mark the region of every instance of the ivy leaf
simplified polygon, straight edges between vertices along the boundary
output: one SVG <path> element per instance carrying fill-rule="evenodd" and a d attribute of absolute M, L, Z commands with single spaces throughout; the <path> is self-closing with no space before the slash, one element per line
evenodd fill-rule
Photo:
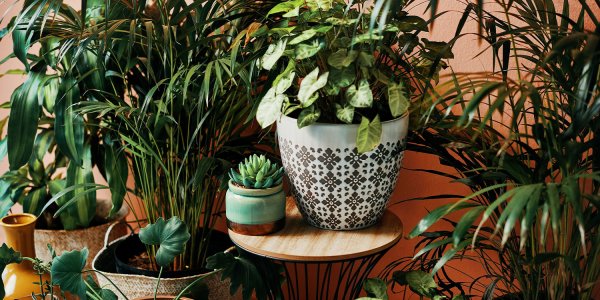
<path fill-rule="evenodd" d="M 309 43 L 302 43 L 297 45 L 295 51 L 295 57 L 297 60 L 301 60 L 312 57 L 313 56 L 317 54 L 321 49 L 325 48 L 325 44 L 322 40 L 318 39 L 314 39 Z"/>
<path fill-rule="evenodd" d="M 357 147 L 358 153 L 364 153 L 373 150 L 379 143 L 381 138 L 382 130 L 382 126 L 378 114 L 371 122 L 367 117 L 362 117 L 362 119 L 357 132 Z"/>
<path fill-rule="evenodd" d="M 340 49 L 329 56 L 327 60 L 328 64 L 338 69 L 345 68 L 351 65 L 355 61 L 359 54 L 359 52 L 355 50 L 348 51 L 345 49 Z"/>
<path fill-rule="evenodd" d="M 281 114 L 281 108 L 284 102 L 288 100 L 287 96 L 283 94 L 276 94 L 275 91 L 276 87 L 272 87 L 269 90 L 261 100 L 257 109 L 256 118 L 261 127 L 265 128 L 269 126 L 274 123 Z"/>
<path fill-rule="evenodd" d="M 313 124 L 319 119 L 321 112 L 320 110 L 313 105 L 312 105 L 307 108 L 306 108 L 301 111 L 297 120 L 297 124 L 298 128 L 301 128 Z"/>
<path fill-rule="evenodd" d="M 82 277 L 82 272 L 85 266 L 88 255 L 88 249 L 85 248 L 80 251 L 76 250 L 65 252 L 61 255 L 54 258 L 52 262 L 51 271 L 52 284 L 60 286 L 61 290 L 71 293 L 78 296 L 83 300 L 87 299 L 86 294 L 86 285 Z"/>
<path fill-rule="evenodd" d="M 4 242 L 0 248 L 0 274 L 3 273 L 6 266 L 13 263 L 20 263 L 22 260 L 21 254 L 8 246 Z M 4 299 L 5 295 L 4 285 L 1 279 L 0 281 L 0 298 Z"/>
<path fill-rule="evenodd" d="M 287 43 L 287 39 L 280 39 L 275 43 L 269 45 L 265 53 L 261 59 L 261 63 L 262 67 L 266 70 L 271 70 L 284 53 Z"/>
<path fill-rule="evenodd" d="M 404 114 L 408 109 L 409 105 L 409 101 L 406 96 L 406 93 L 404 88 L 404 84 L 401 82 L 398 84 L 392 83 L 388 85 L 388 101 L 389 107 L 393 117 L 398 117 Z"/>
<path fill-rule="evenodd" d="M 156 254 L 156 261 L 159 266 L 165 267 L 172 263 L 175 257 L 183 252 L 185 248 L 185 245 L 190 238 L 190 235 L 185 224 L 177 217 L 175 216 L 166 221 L 162 217 L 156 220 L 155 224 L 150 224 L 140 230 L 139 237 L 142 242 L 147 245 L 159 245 L 159 248 Z"/>
<path fill-rule="evenodd" d="M 348 124 L 352 123 L 354 116 L 354 107 L 349 105 L 341 105 L 336 103 L 335 105 L 336 109 L 336 117 L 343 122 Z"/>
<path fill-rule="evenodd" d="M 302 33 L 290 40 L 288 44 L 291 45 L 295 45 L 310 39 L 316 35 L 317 31 L 313 29 L 309 29 L 302 32 Z"/>
<path fill-rule="evenodd" d="M 311 98 L 315 92 L 324 87 L 327 83 L 329 72 L 325 72 L 319 76 L 319 68 L 317 67 L 307 75 L 302 81 L 299 88 L 298 97 L 299 102 L 301 103 L 303 107 L 307 107 L 312 104 L 310 102 Z"/>
<path fill-rule="evenodd" d="M 370 107 L 373 101 L 373 95 L 369 85 L 368 81 L 364 79 L 361 79 L 357 89 L 355 85 L 350 86 L 346 91 L 346 98 L 349 104 L 355 107 L 359 108 Z"/>
<path fill-rule="evenodd" d="M 388 300 L 387 290 L 387 286 L 384 280 L 377 278 L 369 278 L 364 281 L 363 287 L 369 297 L 373 297 L 377 299 L 386 300 Z"/>

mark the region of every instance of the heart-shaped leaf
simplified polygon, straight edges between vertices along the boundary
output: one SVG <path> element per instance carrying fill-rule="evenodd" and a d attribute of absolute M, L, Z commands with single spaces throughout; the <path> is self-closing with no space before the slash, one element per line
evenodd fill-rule
<path fill-rule="evenodd" d="M 403 83 L 401 81 L 400 84 L 391 83 L 388 87 L 388 101 L 389 107 L 393 117 L 398 117 L 404 114 L 408 109 L 409 105 L 409 101 L 407 98 Z"/>
<path fill-rule="evenodd" d="M 329 72 L 325 72 L 319 76 L 319 68 L 317 67 L 306 76 L 302 81 L 300 85 L 298 95 L 298 99 L 303 107 L 309 107 L 312 103 L 308 101 L 312 98 L 314 93 L 325 86 L 327 83 Z"/>
<path fill-rule="evenodd" d="M 312 57 L 313 56 L 317 54 L 320 50 L 325 48 L 325 43 L 321 40 L 317 39 L 313 39 L 313 40 L 307 43 L 302 43 L 297 45 L 294 53 L 297 60 L 301 60 Z"/>
<path fill-rule="evenodd" d="M 51 270 L 52 284 L 60 286 L 61 290 L 71 293 L 78 296 L 83 300 L 87 299 L 86 290 L 86 285 L 82 276 L 82 272 L 85 266 L 88 255 L 88 249 L 85 248 L 80 251 L 76 250 L 65 252 L 61 255 L 55 257 L 52 262 Z"/>
<path fill-rule="evenodd" d="M 257 109 L 256 118 L 261 127 L 265 128 L 269 126 L 274 123 L 281 114 L 281 108 L 284 102 L 288 100 L 287 96 L 283 94 L 275 94 L 275 87 L 270 88 L 261 100 Z"/>
<path fill-rule="evenodd" d="M 297 124 L 298 128 L 301 128 L 313 124 L 319 119 L 321 112 L 320 110 L 313 105 L 312 105 L 307 108 L 303 109 L 300 113 L 297 120 Z"/>
<path fill-rule="evenodd" d="M 354 117 L 354 108 L 353 106 L 345 105 L 343 106 L 336 103 L 335 105 L 336 107 L 336 114 L 337 118 L 345 123 L 349 124 L 353 122 L 352 121 Z"/>
<path fill-rule="evenodd" d="M 9 264 L 16 263 L 20 263 L 22 260 L 20 253 L 9 247 L 5 243 L 4 242 L 0 248 L 0 275 L 4 272 L 5 267 Z M 0 281 L 0 298 L 4 299 L 5 294 L 4 285 L 1 279 Z"/>
<path fill-rule="evenodd" d="M 361 123 L 359 126 L 357 133 L 357 149 L 359 153 L 364 153 L 372 150 L 379 144 L 382 132 L 382 126 L 378 115 L 372 120 L 374 121 L 369 121 L 366 117 L 362 117 Z"/>
<path fill-rule="evenodd" d="M 354 82 L 356 77 L 356 73 L 352 65 L 346 68 L 338 69 L 335 68 L 331 69 L 329 77 L 328 84 L 334 86 L 334 87 L 345 88 L 349 86 Z"/>
<path fill-rule="evenodd" d="M 359 81 L 358 88 L 354 85 L 349 87 L 346 92 L 346 98 L 349 104 L 355 107 L 359 108 L 370 107 L 373 102 L 373 95 L 369 84 L 367 80 L 363 79 Z"/>
<path fill-rule="evenodd" d="M 154 224 L 150 224 L 140 230 L 139 235 L 141 241 L 147 245 L 159 245 L 159 248 L 156 254 L 156 261 L 160 267 L 165 267 L 172 263 L 175 257 L 183 252 L 185 248 L 185 245 L 190 238 L 190 235 L 186 226 L 178 217 L 173 217 L 166 221 L 162 218 L 157 219 Z"/>
<path fill-rule="evenodd" d="M 333 67 L 338 69 L 345 68 L 349 66 L 355 61 L 358 56 L 359 52 L 355 50 L 346 51 L 348 49 L 339 49 L 339 50 L 331 54 L 327 59 L 328 64 Z"/>
<path fill-rule="evenodd" d="M 387 290 L 387 286 L 385 281 L 381 279 L 377 278 L 367 278 L 363 284 L 363 287 L 369 297 L 373 297 L 377 299 L 386 300 L 388 300 Z"/>
<path fill-rule="evenodd" d="M 287 39 L 279 39 L 275 44 L 270 44 L 262 58 L 261 63 L 262 67 L 266 70 L 271 70 L 284 53 L 287 43 Z"/>
<path fill-rule="evenodd" d="M 397 271 L 393 273 L 393 278 L 398 284 L 403 285 L 408 285 L 412 291 L 422 296 L 433 297 L 436 293 L 437 285 L 433 278 L 429 273 L 419 270 L 414 270 L 412 271 Z"/>

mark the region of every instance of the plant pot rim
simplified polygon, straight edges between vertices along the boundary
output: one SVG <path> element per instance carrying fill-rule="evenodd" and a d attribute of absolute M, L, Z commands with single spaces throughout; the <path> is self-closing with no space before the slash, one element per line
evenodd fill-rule
<path fill-rule="evenodd" d="M 361 125 L 360 124 L 350 123 L 352 124 L 340 123 L 328 123 L 316 122 L 306 127 L 317 126 L 353 126 L 357 127 Z M 407 118 L 410 116 L 409 112 L 407 112 L 402 115 L 393 119 L 381 122 L 382 125 L 393 123 Z M 283 119 L 297 120 L 297 118 L 295 118 L 285 115 L 286 114 L 281 114 L 280 120 Z"/>
<path fill-rule="evenodd" d="M 0 219 L 0 224 L 4 227 L 16 228 L 28 226 L 35 223 L 37 219 L 35 215 L 27 213 L 18 213 L 16 214 L 11 214 Z M 8 220 L 15 220 L 18 222 L 11 222 Z"/>
<path fill-rule="evenodd" d="M 251 189 L 235 185 L 232 180 L 229 180 L 228 185 L 229 189 L 234 193 L 239 195 L 246 196 L 255 197 L 271 195 L 280 192 L 283 188 L 283 182 L 276 186 L 265 189 Z"/>
<path fill-rule="evenodd" d="M 42 229 L 35 228 L 35 232 L 56 233 L 72 233 L 83 232 L 91 229 L 105 226 L 109 226 L 112 224 L 117 223 L 125 219 L 129 213 L 129 209 L 126 205 L 122 205 L 124 206 L 118 211 L 116 216 L 112 218 L 106 220 L 105 222 L 91 226 L 71 230 L 61 229 L 46 229 L 42 228 Z"/>

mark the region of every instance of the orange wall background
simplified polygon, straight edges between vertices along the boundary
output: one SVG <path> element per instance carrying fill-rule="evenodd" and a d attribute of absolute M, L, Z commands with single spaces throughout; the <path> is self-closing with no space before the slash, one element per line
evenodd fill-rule
<path fill-rule="evenodd" d="M 435 157 L 417 153 L 407 152 L 404 159 L 404 168 L 401 172 L 398 181 L 398 185 L 391 201 L 390 209 L 400 217 L 404 224 L 404 231 L 406 235 L 428 211 L 441 204 L 441 200 L 425 202 L 414 201 L 400 203 L 402 200 L 443 193 L 448 194 L 464 194 L 468 192 L 462 185 L 450 183 L 448 179 L 411 170 L 418 169 L 434 169 L 443 170 L 444 167 L 440 165 Z M 477 58 L 473 57 L 482 50 L 482 46 L 474 35 L 468 35 L 457 42 L 454 49 L 455 58 L 449 62 L 454 71 L 465 72 L 475 72 L 487 70 L 491 70 L 491 54 L 487 52 Z M 440 1 L 439 11 L 449 11 L 437 20 L 434 27 L 431 31 L 429 39 L 446 41 L 452 38 L 458 21 L 465 7 L 464 1 L 458 0 Z M 373 271 L 378 272 L 388 263 L 396 259 L 414 254 L 415 241 L 403 239 L 397 246 L 393 247 Z M 0 76 L 0 103 L 8 101 L 12 92 L 23 80 L 22 76 L 14 75 Z M 468 262 L 454 262 L 451 266 L 457 267 L 461 271 L 475 277 L 483 273 L 478 265 Z M 0 41 L 0 60 L 10 54 L 12 50 L 12 42 L 9 36 Z M 22 68 L 21 64 L 15 58 L 0 66 L 0 75 L 9 70 Z M 428 1 L 423 1 L 412 8 L 411 13 L 429 18 L 429 13 L 424 13 Z M 12 1 L 0 1 L 0 16 L 9 9 Z M 475 21 L 471 20 L 463 32 L 477 33 Z M 6 159 L 0 163 L 0 174 L 9 169 Z M 469 280 L 458 271 L 454 274 L 457 280 Z M 572 3 L 570 8 L 574 11 L 580 9 L 576 3 Z M 4 118 L 7 114 L 7 110 L 0 110 L 0 118 Z M 70 0 L 64 1 L 77 7 L 79 2 Z M 7 15 L 14 15 L 18 8 L 12 8 Z M 7 17 L 0 27 L 5 27 L 9 17 Z M 391 297 L 393 299 L 403 299 L 400 295 Z M 493 9 L 493 5 L 488 5 L 487 9 Z M 97 179 L 102 178 L 98 174 Z"/>

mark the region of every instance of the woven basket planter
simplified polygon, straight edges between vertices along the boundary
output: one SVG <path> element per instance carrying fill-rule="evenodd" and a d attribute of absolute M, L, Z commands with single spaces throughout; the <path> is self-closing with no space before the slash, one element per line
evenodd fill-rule
<path fill-rule="evenodd" d="M 104 238 L 109 227 L 115 227 L 110 231 L 109 242 L 127 234 L 127 226 L 113 226 L 115 224 L 123 222 L 129 211 L 125 204 L 114 218 L 100 225 L 74 230 L 56 230 L 36 229 L 34 235 L 34 241 L 36 252 L 36 256 L 43 261 L 52 261 L 47 245 L 50 244 L 58 255 L 66 251 L 76 250 L 80 250 L 85 247 L 89 249 L 89 258 L 95 257 L 100 250 L 104 247 Z M 97 216 L 107 216 L 110 209 L 110 202 L 106 201 L 102 202 L 98 202 Z M 86 266 L 87 269 L 91 268 L 91 259 L 88 259 Z"/>
<path fill-rule="evenodd" d="M 124 274 L 120 274 L 116 272 L 114 256 L 113 253 L 118 243 L 127 237 L 121 237 L 109 244 L 106 248 L 102 249 L 94 259 L 92 263 L 92 269 L 99 271 L 107 277 L 130 299 L 140 298 L 145 299 L 156 287 L 157 278 L 140 275 Z M 221 281 L 221 272 L 218 272 L 205 278 L 202 282 L 208 288 L 209 294 L 209 299 L 221 300 L 234 299 L 242 299 L 238 293 L 232 297 L 229 292 L 230 280 Z M 161 295 L 177 295 L 187 286 L 195 280 L 204 274 L 201 274 L 192 276 L 176 278 L 161 278 L 157 293 Z M 116 288 L 102 275 L 97 275 L 98 281 L 101 287 L 112 290 L 122 300 L 122 296 Z"/>

